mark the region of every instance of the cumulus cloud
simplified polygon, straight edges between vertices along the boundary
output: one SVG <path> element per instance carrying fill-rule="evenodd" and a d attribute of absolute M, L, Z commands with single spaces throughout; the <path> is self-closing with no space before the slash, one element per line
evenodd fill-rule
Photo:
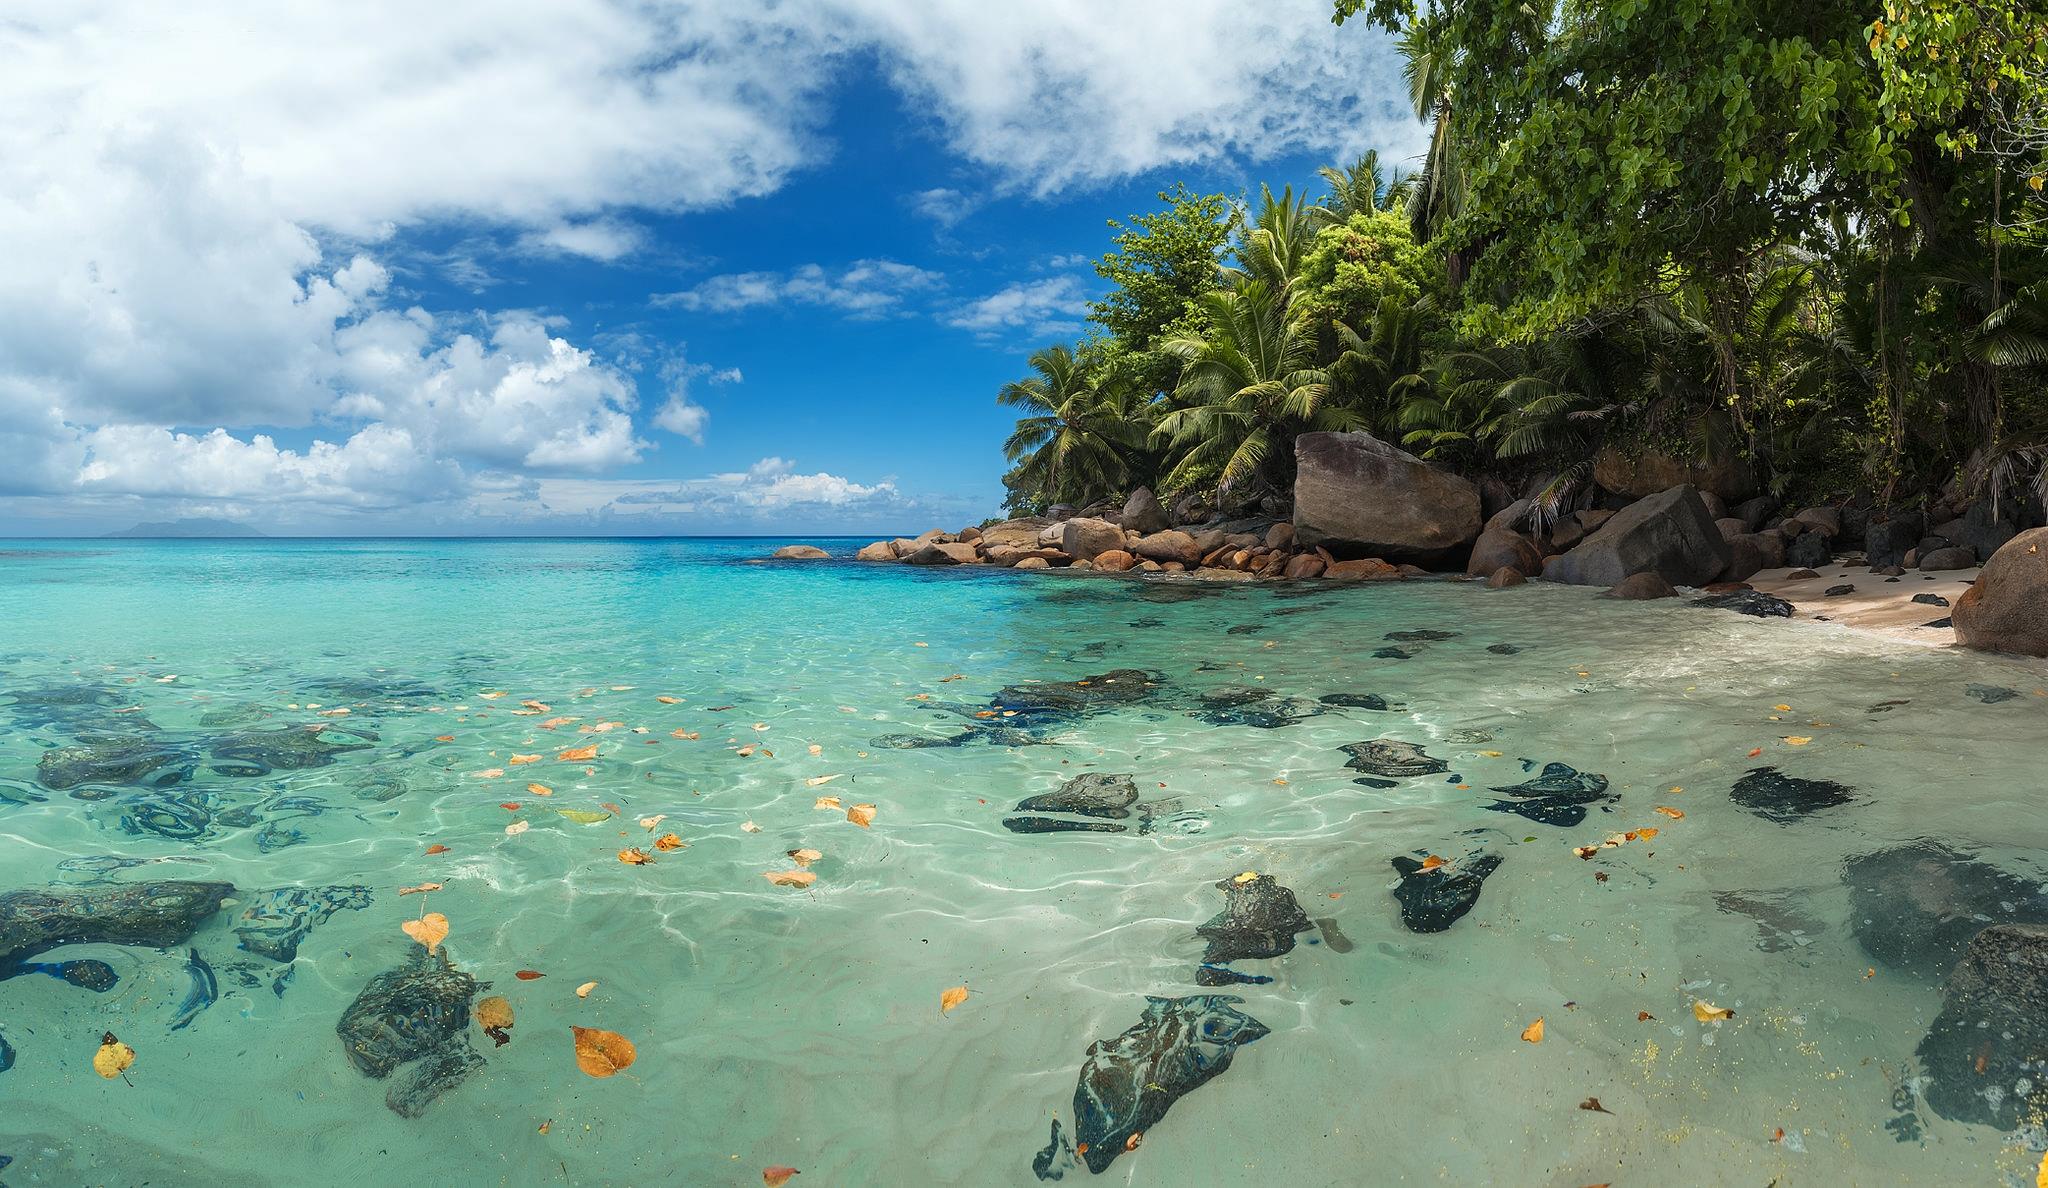
<path fill-rule="evenodd" d="M 1025 329 L 1041 337 L 1078 333 L 1088 313 L 1088 295 L 1082 284 L 1071 276 L 1056 276 L 1015 283 L 970 303 L 946 318 L 948 324 L 984 335 L 1006 330 Z"/>
<path fill-rule="evenodd" d="M 829 307 L 859 317 L 881 317 L 899 310 L 908 296 L 937 288 L 944 282 L 940 274 L 916 266 L 884 259 L 867 259 L 831 271 L 821 264 L 808 264 L 786 273 L 752 272 L 714 276 L 686 290 L 656 295 L 652 300 L 656 305 L 695 311 L 730 313 L 760 306 L 804 305 Z"/>
<path fill-rule="evenodd" d="M 578 222 L 561 222 L 523 234 L 519 242 L 522 247 L 536 254 L 578 256 L 608 264 L 642 249 L 647 239 L 644 229 L 635 224 L 608 217 Z"/>

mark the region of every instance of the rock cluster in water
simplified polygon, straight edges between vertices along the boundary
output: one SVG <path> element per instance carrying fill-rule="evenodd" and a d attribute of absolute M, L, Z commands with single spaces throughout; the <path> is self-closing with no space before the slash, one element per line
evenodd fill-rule
<path fill-rule="evenodd" d="M 383 1080 L 404 1067 L 406 1073 L 387 1091 L 386 1105 L 401 1116 L 417 1117 L 436 1099 L 486 1062 L 471 1046 L 467 1033 L 472 1001 L 482 986 L 470 975 L 454 968 L 445 951 L 430 954 L 416 948 L 405 964 L 375 976 L 343 1013 L 336 1028 L 350 1063 L 366 1076 Z"/>

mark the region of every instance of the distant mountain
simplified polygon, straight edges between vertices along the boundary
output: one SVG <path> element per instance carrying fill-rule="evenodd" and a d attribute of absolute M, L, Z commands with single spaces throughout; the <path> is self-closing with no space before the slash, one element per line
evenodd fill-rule
<path fill-rule="evenodd" d="M 129 528 L 102 534 L 107 538 L 207 538 L 230 537 L 249 538 L 262 537 L 266 534 L 240 523 L 213 518 L 184 518 L 165 522 L 144 522 Z"/>

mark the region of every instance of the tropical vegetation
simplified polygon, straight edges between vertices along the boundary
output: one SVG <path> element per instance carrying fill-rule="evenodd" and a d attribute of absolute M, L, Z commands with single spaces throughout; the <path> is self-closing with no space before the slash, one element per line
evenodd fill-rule
<path fill-rule="evenodd" d="M 1082 342 L 1043 349 L 999 398 L 1024 414 L 1008 444 L 1010 506 L 1023 512 L 1113 499 L 1140 485 L 1225 508 L 1280 510 L 1291 487 L 1294 436 L 1307 430 L 1362 428 L 1433 461 L 1562 503 L 1591 497 L 1598 455 L 1740 456 L 1772 493 L 1791 500 L 1864 496 L 1878 505 L 1985 496 L 2041 504 L 2048 468 L 2048 0 L 1691 0 L 1337 0 L 1335 21 L 1379 27 L 1397 40 L 1416 117 L 1429 127 L 1426 152 L 1406 170 L 1372 155 L 1321 170 L 1322 194 L 1264 189 L 1252 200 L 1176 187 L 1154 209 L 1118 223 L 1096 270 L 1107 286 Z"/>

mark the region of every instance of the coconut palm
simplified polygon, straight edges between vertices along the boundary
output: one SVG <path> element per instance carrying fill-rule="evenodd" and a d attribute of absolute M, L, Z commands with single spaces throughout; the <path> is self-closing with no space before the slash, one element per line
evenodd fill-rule
<path fill-rule="evenodd" d="M 1331 223 L 1331 212 L 1308 203 L 1306 194 L 1295 196 L 1290 185 L 1277 197 L 1264 185 L 1258 213 L 1247 222 L 1235 251 L 1238 266 L 1222 270 L 1227 286 L 1238 289 L 1251 282 L 1263 283 L 1268 293 L 1284 307 L 1289 300 L 1306 255 L 1313 246 L 1320 231 Z"/>
<path fill-rule="evenodd" d="M 1036 491 L 1048 502 L 1086 503 L 1121 490 L 1128 476 L 1128 457 L 1144 443 L 1143 411 L 1130 386 L 1085 348 L 1079 353 L 1062 344 L 1033 353 L 1028 363 L 1036 374 L 1004 385 L 998 392 L 998 403 L 1025 411 L 1004 446 L 1006 457 L 1017 466 L 1011 476 L 1013 488 Z"/>
<path fill-rule="evenodd" d="M 1382 170 L 1376 151 L 1368 151 L 1348 168 L 1325 166 L 1317 171 L 1331 188 L 1321 205 L 1335 221 L 1344 222 L 1354 215 L 1394 209 L 1405 202 L 1414 189 L 1413 176 L 1396 169 L 1390 177 Z"/>
<path fill-rule="evenodd" d="M 1201 303 L 1211 329 L 1205 338 L 1176 338 L 1162 347 L 1185 365 L 1172 407 L 1161 419 L 1153 437 L 1166 445 L 1172 465 L 1161 485 L 1169 490 L 1215 481 L 1220 493 L 1253 494 L 1263 483 L 1284 491 L 1293 458 L 1293 440 L 1302 431 L 1356 429 L 1364 423 L 1358 414 L 1331 402 L 1328 374 L 1314 366 L 1315 335 L 1288 310 L 1284 289 L 1277 290 L 1264 279 L 1250 278 L 1233 288 L 1205 295 Z"/>
<path fill-rule="evenodd" d="M 1452 92 L 1448 79 L 1449 63 L 1429 21 L 1419 21 L 1405 29 L 1398 46 L 1404 60 L 1403 72 L 1417 119 L 1433 125 L 1421 172 L 1411 179 L 1412 191 L 1406 205 L 1414 236 L 1419 242 L 1431 239 L 1462 209 L 1464 194 L 1463 172 L 1452 130 Z"/>

